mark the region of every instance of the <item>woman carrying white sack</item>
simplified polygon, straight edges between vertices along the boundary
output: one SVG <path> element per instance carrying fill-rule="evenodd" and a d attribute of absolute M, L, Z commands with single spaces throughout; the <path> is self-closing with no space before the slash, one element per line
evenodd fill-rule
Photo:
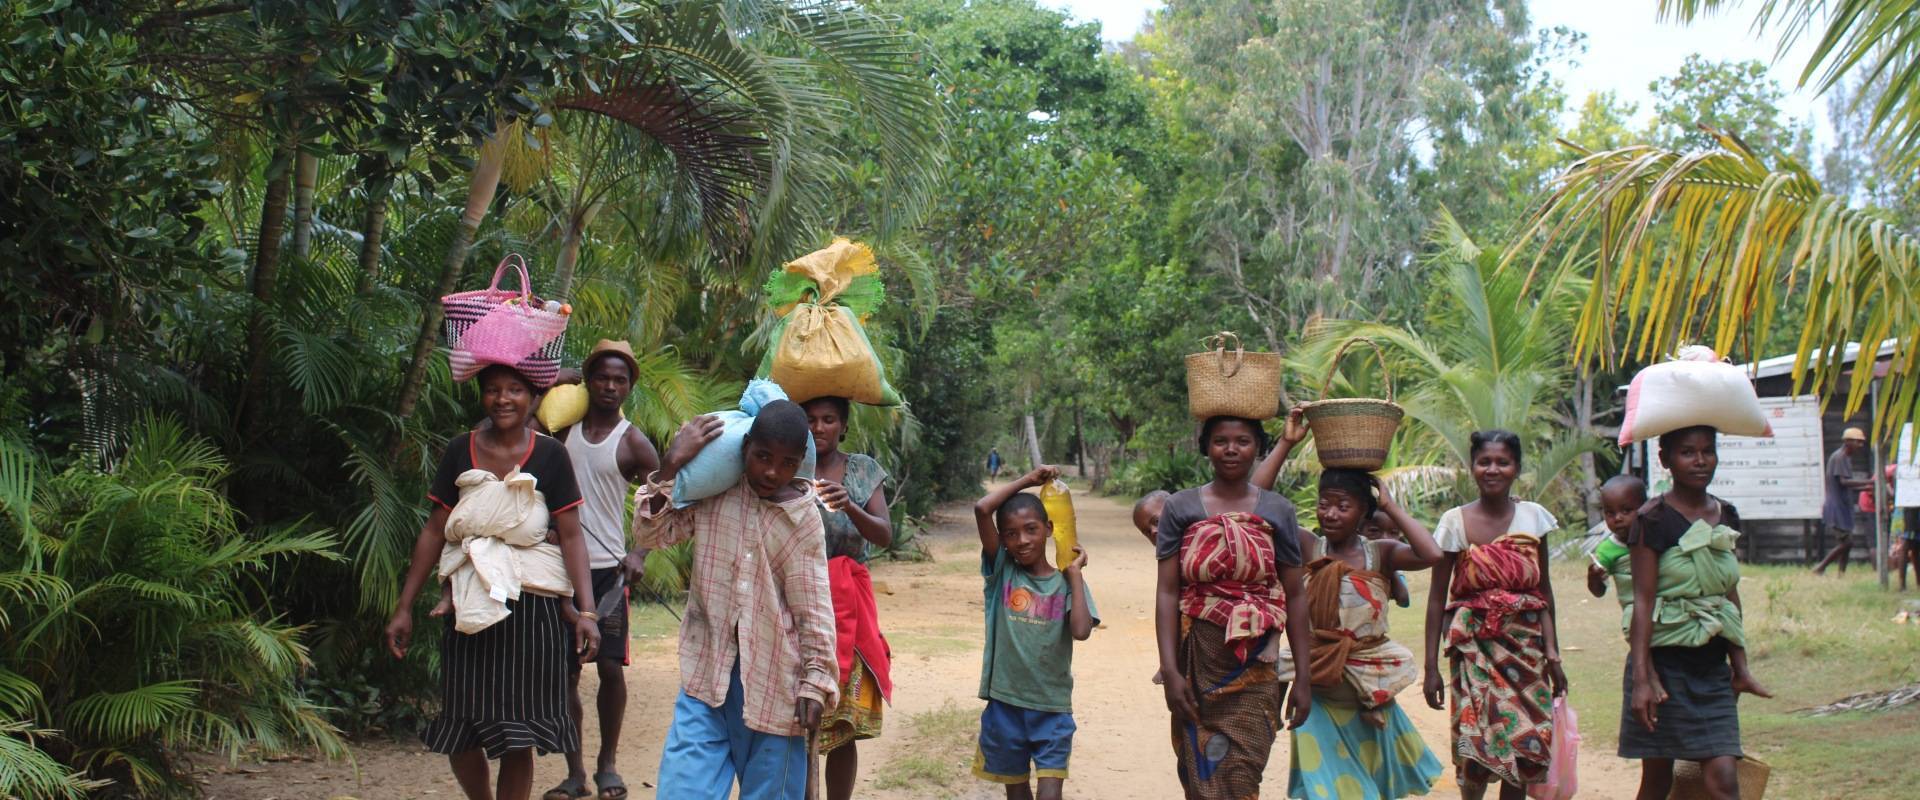
<path fill-rule="evenodd" d="M 1753 436 L 1771 436 L 1750 381 L 1738 368 L 1718 361 L 1707 347 L 1683 348 L 1681 359 L 1649 367 L 1633 378 L 1622 445 L 1658 438 L 1658 456 L 1672 476 L 1672 488 L 1643 505 L 1627 534 L 1634 598 L 1629 626 L 1629 654 L 1624 672 L 1619 756 L 1643 761 L 1639 800 L 1663 800 L 1671 792 L 1674 760 L 1698 761 L 1707 793 L 1716 800 L 1739 799 L 1737 761 L 1742 757 L 1737 702 L 1740 693 L 1771 697 L 1747 670 L 1744 626 L 1738 591 L 1739 567 L 1734 551 L 1740 524 L 1736 508 L 1706 492 L 1717 468 L 1717 436 L 1722 432 Z"/>

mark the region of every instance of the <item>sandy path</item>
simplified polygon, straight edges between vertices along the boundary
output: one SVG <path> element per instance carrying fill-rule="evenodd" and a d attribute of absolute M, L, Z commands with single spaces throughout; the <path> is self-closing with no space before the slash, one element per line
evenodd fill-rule
<path fill-rule="evenodd" d="M 1150 547 L 1131 526 L 1125 506 L 1108 498 L 1076 496 L 1080 535 L 1091 556 L 1086 576 L 1106 626 L 1077 647 L 1075 705 L 1078 726 L 1068 790 L 1072 796 L 1119 800 L 1179 797 L 1162 694 L 1149 680 L 1156 667 L 1151 610 L 1154 564 Z M 998 786 L 958 780 L 948 792 L 927 787 L 875 791 L 870 784 L 878 766 L 910 755 L 909 717 L 950 704 L 976 712 L 982 603 L 971 517 L 958 507 L 943 510 L 927 540 L 936 558 L 932 563 L 877 563 L 874 577 L 889 592 L 879 595 L 881 617 L 895 652 L 895 696 L 882 739 L 861 743 L 863 797 L 919 800 L 931 797 L 998 798 Z M 204 777 L 211 798 L 294 799 L 459 797 L 443 760 L 411 744 L 366 743 L 356 748 L 357 765 L 280 762 L 212 771 Z M 653 781 L 677 680 L 674 641 L 664 634 L 635 640 L 634 663 L 626 672 L 631 696 L 618 764 L 635 798 L 655 796 L 645 783 Z M 1638 770 L 1608 753 L 1588 751 L 1581 758 L 1581 794 L 1596 797 L 1631 796 Z M 1446 714 L 1426 708 L 1414 689 L 1401 696 L 1407 711 L 1431 747 L 1445 747 Z M 1289 759 L 1284 735 L 1268 763 L 1267 796 L 1284 797 Z M 554 756 L 538 759 L 534 796 L 564 777 L 564 760 Z M 1434 796 L 1456 796 L 1451 774 L 1444 776 Z M 598 747 L 589 709 L 588 753 Z M 1424 597 L 1424 581 L 1416 580 L 1415 597 Z M 591 692 L 591 672 L 582 687 Z"/>

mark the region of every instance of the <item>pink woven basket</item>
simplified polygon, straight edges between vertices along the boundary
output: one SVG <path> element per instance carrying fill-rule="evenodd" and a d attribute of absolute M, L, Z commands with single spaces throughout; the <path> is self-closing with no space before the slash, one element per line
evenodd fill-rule
<path fill-rule="evenodd" d="M 441 299 L 445 317 L 444 328 L 452 376 L 456 381 L 468 380 L 489 365 L 512 366 L 540 388 L 548 387 L 557 379 L 568 316 L 545 310 L 543 301 L 532 294 L 526 262 L 519 254 L 510 254 L 499 263 L 488 289 L 450 294 Z M 500 289 L 500 282 L 510 264 L 518 271 L 521 282 L 519 292 Z"/>

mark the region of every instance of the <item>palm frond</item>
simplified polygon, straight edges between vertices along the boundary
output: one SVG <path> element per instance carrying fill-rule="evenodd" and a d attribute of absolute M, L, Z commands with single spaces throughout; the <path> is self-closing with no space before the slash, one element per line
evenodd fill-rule
<path fill-rule="evenodd" d="M 1896 342 L 1885 387 L 1873 415 L 1878 435 L 1885 436 L 1899 422 L 1916 418 L 1915 377 L 1920 366 L 1920 242 L 1869 211 L 1850 207 L 1845 198 L 1823 193 L 1817 181 L 1794 163 L 1770 166 L 1732 134 L 1716 132 L 1720 148 L 1685 154 L 1641 145 L 1585 155 L 1555 181 L 1555 189 L 1533 213 L 1527 231 L 1504 256 L 1509 266 L 1533 250 L 1528 275 L 1556 277 L 1582 270 L 1578 259 L 1593 258 L 1591 285 L 1574 330 L 1574 360 L 1613 366 L 1623 353 L 1644 361 L 1689 341 L 1708 340 L 1720 353 L 1760 357 L 1752 350 L 1790 294 L 1799 292 L 1806 308 L 1792 377 L 1797 391 L 1811 386 L 1826 398 L 1845 391 L 1849 416 L 1868 400 L 1873 370 L 1852 370 L 1853 383 L 1842 388 L 1843 362 L 1835 356 L 1857 340 L 1868 353 L 1890 338 Z M 1615 343 L 1611 336 L 1618 317 L 1629 318 L 1632 343 Z M 1547 264 L 1549 252 L 1568 251 L 1558 265 Z"/>
<path fill-rule="evenodd" d="M 18 546 L 21 550 L 25 565 L 30 569 L 38 565 L 42 545 L 40 535 L 33 522 L 32 506 L 38 457 L 25 446 L 10 438 L 0 437 L 0 512 L 10 519 L 18 534 Z M 0 627 L 6 626 L 6 612 L 0 608 Z"/>
<path fill-rule="evenodd" d="M 33 728 L 27 721 L 0 720 L 0 797 L 85 799 L 93 791 L 111 786 L 111 781 L 87 779 L 84 773 L 73 771 L 39 746 L 37 742 L 48 739 L 58 739 L 58 732 Z"/>
<path fill-rule="evenodd" d="M 1920 93 L 1920 3 L 1913 0 L 1770 0 L 1761 4 L 1753 26 L 1756 32 L 1769 28 L 1778 31 L 1777 55 L 1785 55 L 1806 35 L 1817 38 L 1799 79 L 1799 86 L 1813 85 L 1818 93 L 1830 92 L 1854 73 L 1861 73 L 1867 82 L 1885 81 L 1887 88 L 1873 106 L 1870 124 L 1880 152 L 1893 155 L 1893 161 L 1909 175 L 1920 168 L 1920 104 L 1913 101 Z M 1662 0 L 1659 11 L 1663 17 L 1689 21 L 1732 5 L 1728 0 Z"/>
<path fill-rule="evenodd" d="M 200 691 L 194 681 L 174 680 L 159 682 L 120 692 L 100 692 L 76 699 L 67 709 L 67 727 L 108 741 L 125 742 L 159 730 L 175 719 L 187 713 Z"/>

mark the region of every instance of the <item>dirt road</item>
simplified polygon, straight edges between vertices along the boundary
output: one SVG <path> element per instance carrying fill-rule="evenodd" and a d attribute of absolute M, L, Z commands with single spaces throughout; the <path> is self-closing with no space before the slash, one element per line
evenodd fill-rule
<path fill-rule="evenodd" d="M 914 716 L 976 716 L 983 606 L 971 517 L 955 507 L 941 515 L 928 539 L 934 562 L 875 564 L 881 619 L 895 653 L 895 695 L 882 739 L 861 743 L 862 797 L 913 800 L 942 797 L 999 798 L 999 788 L 964 777 L 965 753 L 949 739 L 936 747 L 914 732 Z M 1086 575 L 1105 624 L 1075 652 L 1077 726 L 1068 795 L 1106 800 L 1155 800 L 1179 797 L 1161 691 L 1149 681 L 1157 665 L 1150 612 L 1155 570 L 1151 548 L 1130 525 L 1127 508 L 1115 500 L 1076 495 L 1080 535 L 1091 557 Z M 357 765 L 278 762 L 223 769 L 213 764 L 205 782 L 211 798 L 318 800 L 460 796 L 442 759 L 412 744 L 365 743 L 356 748 Z M 673 633 L 659 622 L 671 622 L 656 608 L 640 616 L 655 623 L 637 632 L 632 666 L 627 670 L 631 698 L 618 762 L 634 798 L 649 798 L 677 680 Z M 1638 769 L 1606 752 L 1583 752 L 1580 769 L 1582 795 L 1596 797 L 1632 796 Z M 1446 714 L 1428 709 L 1412 689 L 1400 698 L 1429 745 L 1445 758 Z M 1268 763 L 1266 796 L 1285 797 L 1289 759 L 1284 735 Z M 564 777 L 563 759 L 553 756 L 538 759 L 535 796 Z M 1403 612 L 1395 618 L 1399 635 L 1418 650 L 1417 617 Z M 910 759 L 949 782 L 911 782 L 915 771 L 899 769 Z M 1436 788 L 1435 797 L 1456 795 L 1450 774 Z M 598 747 L 589 701 L 588 753 Z M 876 776 L 908 784 L 876 789 Z M 1415 579 L 1415 596 L 1424 598 L 1424 580 Z M 594 681 L 590 671 L 583 688 L 590 692 Z"/>

